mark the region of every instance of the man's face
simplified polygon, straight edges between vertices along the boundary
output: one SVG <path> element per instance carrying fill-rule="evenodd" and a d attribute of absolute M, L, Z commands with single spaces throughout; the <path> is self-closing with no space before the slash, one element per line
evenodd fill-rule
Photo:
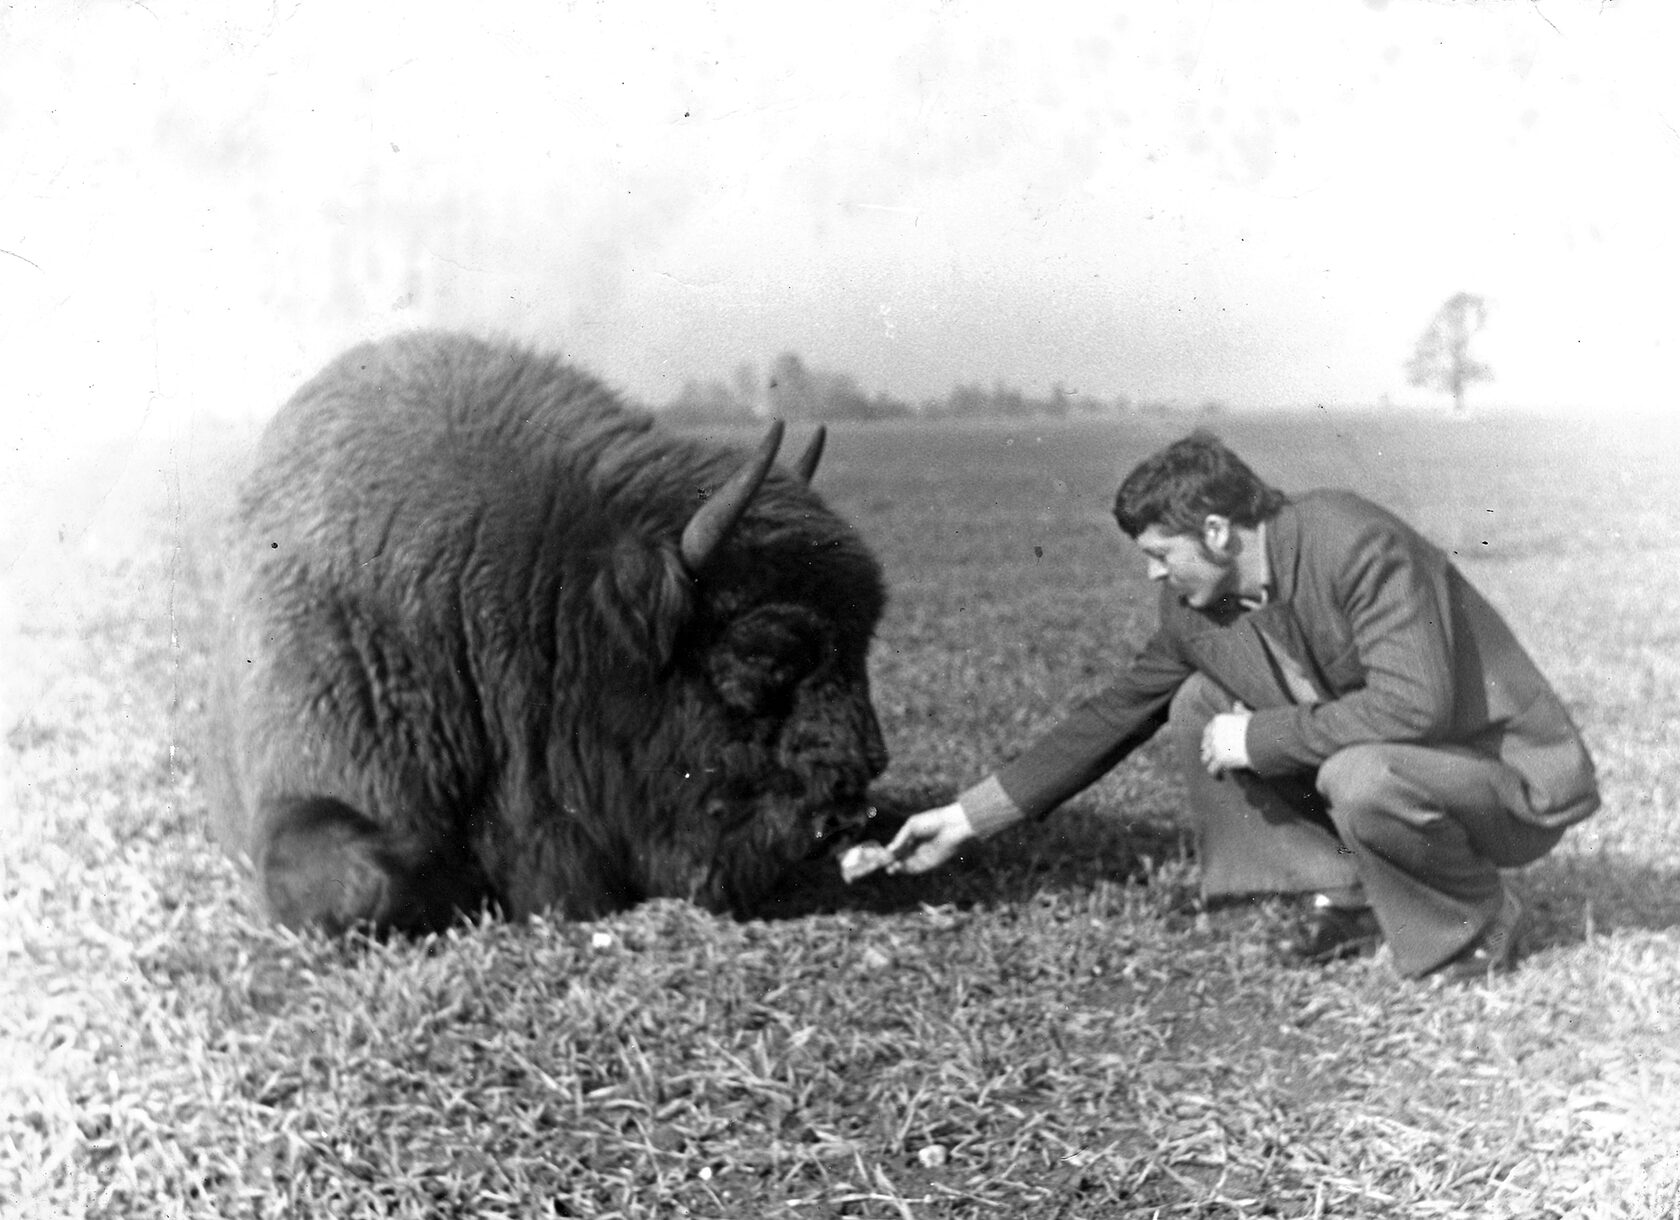
<path fill-rule="evenodd" d="M 1200 534 L 1168 533 L 1158 525 L 1150 525 L 1137 536 L 1136 543 L 1146 557 L 1148 579 L 1163 582 L 1189 606 L 1196 609 L 1205 609 L 1236 591 L 1238 573 L 1235 558 L 1228 551 L 1230 524 L 1223 518 L 1210 514 Z"/>

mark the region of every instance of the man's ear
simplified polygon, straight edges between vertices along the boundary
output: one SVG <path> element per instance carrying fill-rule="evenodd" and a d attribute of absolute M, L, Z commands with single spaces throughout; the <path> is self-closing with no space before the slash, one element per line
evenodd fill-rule
<path fill-rule="evenodd" d="M 1204 518 L 1201 534 L 1202 543 L 1211 551 L 1220 555 L 1231 555 L 1234 533 L 1231 519 L 1221 514 L 1211 513 Z"/>

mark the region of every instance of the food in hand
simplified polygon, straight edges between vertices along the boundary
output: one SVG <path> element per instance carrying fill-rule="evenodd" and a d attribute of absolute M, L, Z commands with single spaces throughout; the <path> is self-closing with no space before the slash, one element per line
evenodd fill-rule
<path fill-rule="evenodd" d="M 884 868 L 894 861 L 894 856 L 885 845 L 873 841 L 856 844 L 841 856 L 840 866 L 843 879 L 848 885 Z"/>

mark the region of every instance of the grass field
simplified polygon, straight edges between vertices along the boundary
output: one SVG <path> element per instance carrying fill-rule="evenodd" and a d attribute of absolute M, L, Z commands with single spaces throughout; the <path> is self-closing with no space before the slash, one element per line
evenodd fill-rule
<path fill-rule="evenodd" d="M 5 742 L 17 789 L 0 827 L 0 1213 L 7 1216 L 1098 1217 L 1674 1217 L 1680 1213 L 1680 445 L 1643 425 L 1315 414 L 1220 420 L 1225 438 L 1285 489 L 1330 484 L 1362 488 L 1459 553 L 1469 576 L 1504 610 L 1582 723 L 1599 763 L 1606 808 L 1518 881 L 1536 915 L 1530 950 L 1515 975 L 1468 987 L 1402 982 L 1378 959 L 1304 972 L 1277 969 L 1263 950 L 1275 907 L 1194 912 L 1195 867 L 1173 825 L 1182 789 L 1156 744 L 1041 825 L 992 842 L 941 875 L 845 888 L 815 865 L 757 920 L 736 923 L 665 901 L 595 924 L 483 925 L 425 942 L 331 944 L 264 928 L 236 871 L 208 844 L 198 759 L 216 520 L 242 449 L 240 436 L 183 430 L 162 447 L 106 455 L 83 531 L 31 552 L 9 669 L 26 708 Z M 818 483 L 884 558 L 893 598 L 873 659 L 875 694 L 894 759 L 877 792 L 889 812 L 949 798 L 1107 676 L 1152 624 L 1152 592 L 1105 511 L 1122 470 L 1186 424 L 1146 417 L 1128 423 L 840 428 Z"/>

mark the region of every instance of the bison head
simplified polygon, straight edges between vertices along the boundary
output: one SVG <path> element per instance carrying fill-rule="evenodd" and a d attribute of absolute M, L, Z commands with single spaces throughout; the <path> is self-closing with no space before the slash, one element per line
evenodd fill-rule
<path fill-rule="evenodd" d="M 778 420 L 753 456 L 720 482 L 694 487 L 692 516 L 617 538 L 590 581 L 589 614 L 575 626 L 593 634 L 594 705 L 569 718 L 580 735 L 550 743 L 562 755 L 551 770 L 591 774 L 597 793 L 569 793 L 565 805 L 610 810 L 621 838 L 601 852 L 603 870 L 618 874 L 624 899 L 677 894 L 713 909 L 748 910 L 792 864 L 867 816 L 866 787 L 886 766 L 887 754 L 870 699 L 866 655 L 885 600 L 881 570 L 853 530 L 829 510 L 809 486 L 824 439 L 821 429 L 791 474 L 773 467 L 783 430 Z"/>

